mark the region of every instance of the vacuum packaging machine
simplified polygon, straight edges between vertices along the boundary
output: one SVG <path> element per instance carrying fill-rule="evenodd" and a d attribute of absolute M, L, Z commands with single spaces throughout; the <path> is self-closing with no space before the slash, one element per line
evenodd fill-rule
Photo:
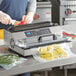
<path fill-rule="evenodd" d="M 54 43 L 60 42 L 64 42 L 68 41 L 68 39 L 64 37 L 63 38 L 61 32 L 62 34 L 62 29 L 61 28 L 57 26 L 58 27 L 50 27 L 55 25 L 54 24 L 50 24 L 46 22 L 42 23 L 38 23 L 26 25 L 18 26 L 17 27 L 13 27 L 12 30 L 5 30 L 5 41 L 8 46 L 13 50 L 19 53 L 24 56 L 26 56 L 34 54 L 36 52 L 34 50 L 38 49 L 36 48 L 38 47 L 48 45 Z"/>
<path fill-rule="evenodd" d="M 66 44 L 68 40 L 66 39 L 68 38 L 63 37 L 60 35 L 62 31 L 62 30 L 61 26 L 51 26 L 55 24 L 43 23 L 39 23 L 37 24 L 24 25 L 20 26 L 12 27 L 11 29 L 5 30 L 5 41 L 8 47 L 12 49 L 14 51 L 24 56 L 27 56 L 35 54 L 36 49 L 35 51 L 35 49 L 38 47 L 46 46 L 47 45 L 51 45 L 53 43 L 60 43 L 65 42 Z M 72 50 L 70 50 L 71 52 L 70 55 L 64 58 L 60 58 L 53 60 L 51 60 L 47 62 L 39 62 L 37 61 L 33 58 L 28 57 L 28 60 L 24 62 L 25 63 L 19 65 L 7 70 L 0 69 L 0 74 L 1 76 L 5 76 L 6 74 L 6 76 L 18 74 L 23 73 L 30 72 L 43 69 L 57 67 L 71 64 L 76 63 L 76 54 L 72 52 Z"/>

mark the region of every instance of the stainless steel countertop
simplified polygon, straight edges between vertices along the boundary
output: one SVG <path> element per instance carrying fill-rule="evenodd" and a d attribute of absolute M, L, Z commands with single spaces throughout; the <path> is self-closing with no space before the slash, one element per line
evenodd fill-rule
<path fill-rule="evenodd" d="M 71 63 L 72 65 L 72 63 L 76 63 L 76 56 L 74 57 L 73 57 L 65 59 L 52 61 L 43 63 L 41 63 L 37 61 L 32 57 L 27 57 L 28 60 L 21 64 L 19 64 L 16 66 L 8 70 L 6 70 L 2 68 L 0 68 L 0 76 L 8 76 L 22 73 L 30 72 L 44 69 L 51 68 L 55 67 L 60 66 L 66 65 Z M 66 25 L 64 26 L 60 26 L 64 29 L 67 29 L 69 32 L 70 30 L 76 32 L 75 28 L 76 26 L 74 25 Z M 72 50 L 75 54 L 76 46 L 76 40 L 73 41 L 73 46 Z M 68 30 L 68 28 L 69 28 L 69 29 Z M 71 28 L 72 28 L 72 29 L 71 30 Z M 74 29 L 73 30 L 73 28 L 74 28 Z M 72 61 L 73 61 L 74 62 L 72 62 Z"/>

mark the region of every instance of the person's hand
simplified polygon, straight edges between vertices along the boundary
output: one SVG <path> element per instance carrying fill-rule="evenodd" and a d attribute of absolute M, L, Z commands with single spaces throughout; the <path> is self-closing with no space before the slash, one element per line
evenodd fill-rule
<path fill-rule="evenodd" d="M 11 24 L 12 22 L 12 21 L 11 17 L 7 14 L 1 11 L 0 12 L 0 22 L 7 25 L 7 24 Z"/>
<path fill-rule="evenodd" d="M 29 14 L 23 16 L 22 18 L 22 22 L 23 21 L 27 22 L 25 23 L 28 24 L 32 23 L 34 14 L 31 12 L 27 13 Z"/>

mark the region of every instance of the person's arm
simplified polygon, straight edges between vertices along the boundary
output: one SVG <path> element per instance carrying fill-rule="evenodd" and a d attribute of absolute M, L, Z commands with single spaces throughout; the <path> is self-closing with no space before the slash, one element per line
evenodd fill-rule
<path fill-rule="evenodd" d="M 29 0 L 27 10 L 27 14 L 30 12 L 32 12 L 34 15 L 36 11 L 36 2 L 37 4 L 36 0 Z"/>
<path fill-rule="evenodd" d="M 23 16 L 22 20 L 25 21 L 27 21 L 27 23 L 32 23 L 34 15 L 36 11 L 36 0 L 28 0 L 28 5 L 27 10 L 27 14 Z"/>
<path fill-rule="evenodd" d="M 12 20 L 10 16 L 7 14 L 1 11 L 0 12 L 0 22 L 7 25 L 7 24 L 11 24 Z"/>

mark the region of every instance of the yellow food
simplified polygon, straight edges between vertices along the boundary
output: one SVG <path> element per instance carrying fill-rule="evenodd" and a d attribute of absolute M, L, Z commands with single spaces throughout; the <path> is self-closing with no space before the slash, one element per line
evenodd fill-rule
<path fill-rule="evenodd" d="M 58 47 L 56 50 L 58 54 L 60 57 L 64 57 L 67 56 L 67 53 L 65 52 L 64 51 L 61 47 Z"/>
<path fill-rule="evenodd" d="M 57 51 L 53 51 L 53 57 L 54 59 L 59 57 L 59 56 Z"/>
<path fill-rule="evenodd" d="M 39 53 L 40 53 L 40 57 L 47 60 L 51 60 L 62 57 L 66 57 L 67 55 L 67 54 L 64 49 L 62 49 L 59 45 L 55 44 L 56 45 L 45 46 L 47 47 L 41 47 Z M 50 51 L 51 50 L 53 51 Z"/>
<path fill-rule="evenodd" d="M 47 46 L 47 49 L 48 51 L 53 49 L 53 47 L 51 46 Z"/>
<path fill-rule="evenodd" d="M 52 59 L 52 54 L 50 53 L 44 53 L 42 54 L 41 54 L 40 58 L 41 56 L 41 58 L 49 60 Z"/>
<path fill-rule="evenodd" d="M 2 29 L 0 29 L 0 39 L 4 39 L 4 30 Z"/>
<path fill-rule="evenodd" d="M 40 53 L 47 53 L 48 52 L 46 47 L 42 47 L 41 49 L 40 47 Z"/>

